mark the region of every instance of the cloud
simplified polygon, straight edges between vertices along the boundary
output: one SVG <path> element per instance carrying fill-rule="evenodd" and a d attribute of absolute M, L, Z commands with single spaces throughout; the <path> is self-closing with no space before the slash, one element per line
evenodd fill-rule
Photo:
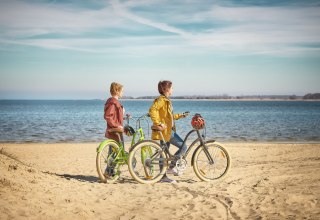
<path fill-rule="evenodd" d="M 147 51 L 151 48 L 157 49 L 159 54 L 174 52 L 183 54 L 201 51 L 205 53 L 229 52 L 247 54 L 290 54 L 294 51 L 298 54 L 318 51 L 319 47 L 302 46 L 305 45 L 319 45 L 320 28 L 319 24 L 320 18 L 320 12 L 319 7 L 291 7 L 269 7 L 242 5 L 232 5 L 224 6 L 218 1 L 213 4 L 209 1 L 204 1 L 204 6 L 195 7 L 201 3 L 193 1 L 186 1 L 183 7 L 174 7 L 171 2 L 141 0 L 139 1 L 112 1 L 100 8 L 72 7 L 71 5 L 26 3 L 18 1 L 7 1 L 2 4 L 0 10 L 0 24 L 1 28 L 0 39 L 1 44 L 30 45 L 50 49 L 62 49 L 98 53 L 107 53 L 117 51 Z M 41 37 L 50 34 L 60 34 L 59 38 L 46 39 Z M 203 25 L 197 32 L 191 29 Z"/>
<path fill-rule="evenodd" d="M 188 37 L 189 35 L 189 33 L 177 28 L 171 26 L 165 23 L 164 23 L 153 21 L 152 20 L 141 17 L 129 12 L 126 8 L 117 1 L 112 1 L 112 3 L 111 3 L 115 12 L 119 15 L 129 19 L 138 23 L 146 25 L 168 32 L 178 34 L 184 37 Z"/>
<path fill-rule="evenodd" d="M 66 7 L 62 5 L 50 4 L 41 4 L 29 3 L 18 1 L 8 1 L 1 3 L 0 14 L 0 24 L 3 29 L 7 30 L 3 35 L 10 37 L 22 37 L 48 33 L 62 33 L 66 34 L 71 33 L 81 33 L 90 30 L 99 28 L 112 27 L 119 25 L 119 21 L 110 8 L 104 8 L 99 10 L 87 9 L 74 9 L 71 7 Z"/>

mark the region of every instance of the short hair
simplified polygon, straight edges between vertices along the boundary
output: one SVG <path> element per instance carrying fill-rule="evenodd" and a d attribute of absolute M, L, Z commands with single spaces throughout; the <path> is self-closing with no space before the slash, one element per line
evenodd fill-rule
<path fill-rule="evenodd" d="M 123 87 L 124 86 L 120 84 L 115 82 L 112 82 L 110 88 L 110 92 L 112 96 L 118 95 L 118 94 L 121 90 Z"/>
<path fill-rule="evenodd" d="M 171 88 L 172 84 L 172 83 L 171 81 L 163 80 L 165 81 L 160 81 L 158 84 L 158 90 L 160 94 L 164 95 L 164 94 L 167 90 Z"/>

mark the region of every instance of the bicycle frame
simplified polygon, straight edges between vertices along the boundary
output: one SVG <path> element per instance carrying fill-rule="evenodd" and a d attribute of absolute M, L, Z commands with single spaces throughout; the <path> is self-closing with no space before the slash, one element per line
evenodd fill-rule
<path fill-rule="evenodd" d="M 108 139 L 104 141 L 98 146 L 97 151 L 97 152 L 101 152 L 101 151 L 104 147 L 105 146 L 112 142 L 112 143 L 116 143 L 119 147 L 119 150 L 115 158 L 114 157 L 115 161 L 121 165 L 126 164 L 128 159 L 128 153 L 125 152 L 125 146 L 124 141 L 123 134 L 118 134 L 120 137 L 121 142 L 116 142 L 115 140 L 109 139 Z M 137 119 L 136 122 L 136 130 L 132 137 L 129 152 L 131 148 L 131 147 L 136 144 L 136 143 L 145 139 L 145 134 L 141 126 L 141 120 L 145 120 L 148 114 L 145 114 Z M 127 124 L 129 125 L 129 122 L 130 118 L 128 115 L 125 119 L 127 120 Z M 138 136 L 139 137 L 138 141 L 136 141 L 136 137 Z"/>
<path fill-rule="evenodd" d="M 186 152 L 186 153 L 181 157 L 186 158 L 191 151 L 191 150 L 197 142 L 200 142 L 201 145 L 198 147 L 202 147 L 205 153 L 209 160 L 210 164 L 211 164 L 214 162 L 212 157 L 208 151 L 207 146 L 206 148 L 205 136 L 200 134 L 200 131 L 198 130 L 192 129 L 194 130 L 189 131 L 184 140 L 182 145 L 185 145 L 190 135 L 195 132 L 197 133 L 198 138 L 194 141 L 192 143 L 188 148 Z M 175 160 L 175 156 L 171 154 L 168 147 L 165 143 L 166 143 L 164 139 L 161 131 L 159 131 L 163 140 L 162 139 L 163 143 L 161 144 L 160 144 L 162 148 L 168 157 L 167 158 L 168 162 L 169 161 Z M 193 159 L 192 161 L 192 166 L 193 164 Z"/>
<path fill-rule="evenodd" d="M 144 132 L 141 126 L 141 121 L 147 119 L 145 118 L 149 115 L 147 114 L 144 115 L 140 117 L 136 120 L 136 131 L 133 135 L 131 142 L 130 148 L 131 150 L 131 147 L 137 143 L 135 140 L 136 140 L 136 136 L 139 135 L 139 139 L 138 142 L 143 140 L 144 140 L 145 136 Z M 149 123 L 147 120 L 148 126 L 149 128 Z M 128 123 L 129 125 L 129 120 Z"/>

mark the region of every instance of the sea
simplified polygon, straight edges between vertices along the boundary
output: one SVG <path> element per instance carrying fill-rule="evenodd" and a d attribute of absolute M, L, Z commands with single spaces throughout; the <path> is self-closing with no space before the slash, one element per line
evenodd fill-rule
<path fill-rule="evenodd" d="M 201 131 L 209 139 L 214 139 L 220 142 L 304 142 L 320 142 L 320 101 L 224 101 L 202 100 L 173 100 L 174 113 L 190 112 L 190 116 L 176 121 L 177 132 L 183 139 L 191 129 L 191 116 L 197 113 L 202 115 L 206 122 L 206 129 Z M 0 100 L 0 143 L 67 143 L 100 142 L 104 140 L 106 125 L 104 118 L 104 108 L 105 100 Z M 125 114 L 129 114 L 133 117 L 128 123 L 134 128 L 138 127 L 137 118 L 147 114 L 153 100 L 120 100 L 125 109 Z M 144 129 L 147 139 L 151 136 L 150 126 L 152 122 L 147 116 L 140 124 Z M 131 137 L 126 137 L 127 142 Z M 190 140 L 196 137 L 192 136 Z"/>

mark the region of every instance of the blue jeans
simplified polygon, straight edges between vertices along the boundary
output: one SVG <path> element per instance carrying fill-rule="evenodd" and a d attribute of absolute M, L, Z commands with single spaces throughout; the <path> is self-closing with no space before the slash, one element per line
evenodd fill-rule
<path fill-rule="evenodd" d="M 177 158 L 182 156 L 183 155 L 184 155 L 187 150 L 187 147 L 185 143 L 183 146 L 183 141 L 178 134 L 173 131 L 172 131 L 170 140 L 168 141 L 170 142 L 166 142 L 166 144 L 169 150 L 170 144 L 172 144 L 178 148 L 179 148 L 177 152 L 174 154 Z M 173 168 L 175 165 L 176 161 L 174 159 L 171 163 L 169 168 Z M 160 141 L 161 144 L 163 144 L 163 141 Z"/>

